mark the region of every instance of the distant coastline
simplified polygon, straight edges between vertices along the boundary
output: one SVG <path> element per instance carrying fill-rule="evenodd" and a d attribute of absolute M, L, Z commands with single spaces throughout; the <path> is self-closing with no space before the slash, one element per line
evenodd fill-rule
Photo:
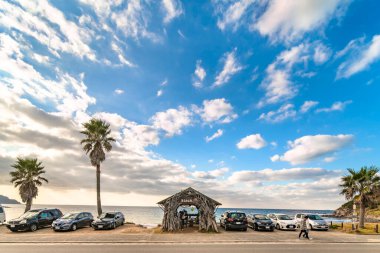
<path fill-rule="evenodd" d="M 8 198 L 7 196 L 1 195 L 0 196 L 0 204 L 21 204 L 21 203 L 14 199 Z"/>

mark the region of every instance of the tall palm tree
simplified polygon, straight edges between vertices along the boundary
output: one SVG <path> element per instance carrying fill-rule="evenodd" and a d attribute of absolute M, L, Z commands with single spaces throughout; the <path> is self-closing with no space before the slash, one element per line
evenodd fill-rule
<path fill-rule="evenodd" d="M 105 151 L 108 152 L 112 150 L 112 145 L 110 144 L 116 140 L 110 136 L 111 132 L 110 125 L 106 122 L 102 120 L 93 118 L 90 121 L 83 124 L 84 130 L 80 132 L 85 135 L 85 139 L 81 140 L 81 145 L 83 145 L 83 149 L 89 157 L 91 162 L 92 166 L 96 167 L 97 205 L 98 216 L 102 213 L 101 201 L 100 192 L 100 165 L 105 159 Z"/>
<path fill-rule="evenodd" d="M 43 166 L 41 161 L 40 163 L 37 158 L 22 158 L 18 157 L 16 162 L 11 166 L 16 170 L 10 172 L 11 180 L 10 182 L 14 184 L 15 187 L 19 187 L 19 193 L 23 202 L 26 203 L 25 212 L 29 211 L 32 205 L 33 199 L 37 197 L 38 193 L 38 188 L 44 182 L 48 183 L 48 180 L 41 175 L 46 173 Z"/>
<path fill-rule="evenodd" d="M 367 204 L 371 201 L 371 196 L 373 195 L 374 191 L 380 184 L 380 178 L 378 174 L 379 170 L 376 166 L 371 166 L 369 167 L 362 167 L 358 172 L 351 168 L 347 169 L 349 174 L 341 178 L 342 184 L 338 185 L 342 188 L 341 194 L 345 196 L 347 200 L 358 199 L 360 205 L 359 218 L 359 227 L 364 228 L 365 209 Z"/>

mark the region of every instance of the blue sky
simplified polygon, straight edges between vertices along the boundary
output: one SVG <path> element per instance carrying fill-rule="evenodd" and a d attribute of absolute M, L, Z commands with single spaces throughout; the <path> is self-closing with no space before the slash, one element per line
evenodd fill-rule
<path fill-rule="evenodd" d="M 81 124 L 92 117 L 101 118 L 110 123 L 117 142 L 103 165 L 103 194 L 107 205 L 153 205 L 162 198 L 188 186 L 192 186 L 213 196 L 226 206 L 243 207 L 307 207 L 306 199 L 321 209 L 335 208 L 344 201 L 337 186 L 346 168 L 379 164 L 379 113 L 380 22 L 377 11 L 380 7 L 378 1 L 318 0 L 286 2 L 275 0 L 207 1 L 101 1 L 79 0 L 75 1 L 2 1 L 0 9 L 0 74 L 1 91 L 0 106 L 2 110 L 0 144 L 0 191 L 17 199 L 17 192 L 8 182 L 9 165 L 19 156 L 36 156 L 44 162 L 50 177 L 50 184 L 42 189 L 36 203 L 45 203 L 94 203 L 94 180 L 84 183 L 82 178 L 94 178 L 95 174 L 79 145 Z"/>

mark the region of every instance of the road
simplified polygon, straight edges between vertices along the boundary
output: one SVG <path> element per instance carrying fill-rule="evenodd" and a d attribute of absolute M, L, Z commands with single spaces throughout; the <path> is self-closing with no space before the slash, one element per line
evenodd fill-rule
<path fill-rule="evenodd" d="M 52 253 L 102 253 L 106 252 L 119 253 L 125 252 L 142 253 L 150 252 L 161 253 L 188 253 L 192 252 L 201 253 L 221 253 L 225 252 L 242 253 L 269 253 L 273 252 L 290 253 L 318 253 L 322 252 L 335 253 L 368 253 L 379 252 L 380 248 L 380 244 L 376 243 L 366 244 L 359 243 L 329 244 L 306 242 L 307 243 L 287 244 L 272 244 L 264 243 L 242 244 L 44 244 L 0 244 L 0 252 L 9 253 Z"/>

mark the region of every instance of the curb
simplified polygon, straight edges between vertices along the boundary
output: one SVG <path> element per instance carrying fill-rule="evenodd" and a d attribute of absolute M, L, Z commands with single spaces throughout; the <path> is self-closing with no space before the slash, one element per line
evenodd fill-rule
<path fill-rule="evenodd" d="M 281 245 L 282 244 L 290 245 L 309 244 L 331 244 L 329 245 L 335 244 L 339 245 L 344 244 L 380 244 L 380 240 L 378 241 L 364 242 L 339 242 L 317 241 L 292 241 L 294 242 L 286 241 L 279 241 L 275 242 L 271 241 L 243 241 L 210 241 L 196 242 L 188 241 L 190 242 L 167 241 L 107 241 L 99 241 L 95 242 L 85 241 L 67 241 L 45 242 L 18 241 L 16 242 L 0 242 L 0 245 L 5 244 L 11 244 L 15 245 L 19 244 L 38 245 L 43 245 L 66 244 L 71 244 L 94 245 L 98 245 L 102 244 L 109 245 L 131 245 L 136 244 L 134 245 L 155 244 L 164 244 L 162 245 L 171 244 L 179 244 L 184 245 L 191 244 L 195 245 L 208 244 L 269 244 L 273 245 L 277 244 Z"/>

